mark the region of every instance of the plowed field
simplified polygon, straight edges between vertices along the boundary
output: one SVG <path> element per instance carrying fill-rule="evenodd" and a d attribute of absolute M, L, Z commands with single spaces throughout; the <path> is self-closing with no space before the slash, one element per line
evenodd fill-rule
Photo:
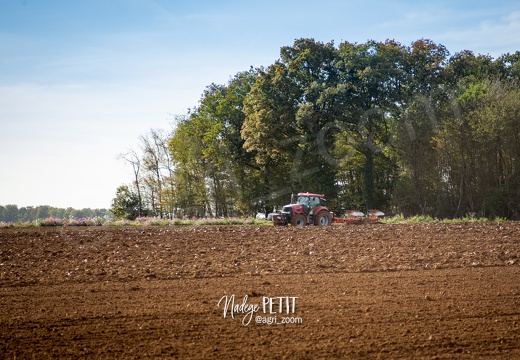
<path fill-rule="evenodd" d="M 0 358 L 117 358 L 132 359 L 155 358 L 293 358 L 297 359 L 338 358 L 437 358 L 520 358 L 520 223 L 491 223 L 382 225 L 341 225 L 299 228 L 266 226 L 258 227 L 98 227 L 14 228 L 0 229 Z"/>

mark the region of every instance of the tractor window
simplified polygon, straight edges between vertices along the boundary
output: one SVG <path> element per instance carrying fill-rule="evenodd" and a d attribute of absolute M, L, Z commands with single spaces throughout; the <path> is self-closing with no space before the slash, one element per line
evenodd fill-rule
<path fill-rule="evenodd" d="M 297 203 L 305 205 L 309 205 L 309 198 L 305 196 L 301 196 L 297 198 L 299 199 L 298 200 Z"/>
<path fill-rule="evenodd" d="M 314 208 L 320 205 L 320 199 L 317 197 L 312 197 L 310 203 L 310 207 L 313 208 Z"/>

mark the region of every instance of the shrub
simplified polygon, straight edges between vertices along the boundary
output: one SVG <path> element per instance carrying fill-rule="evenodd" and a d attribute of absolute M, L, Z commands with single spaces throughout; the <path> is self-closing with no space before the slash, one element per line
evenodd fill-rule
<path fill-rule="evenodd" d="M 166 219 L 163 219 L 153 218 L 149 220 L 147 224 L 153 226 L 166 226 L 170 225 L 170 220 Z"/>
<path fill-rule="evenodd" d="M 37 224 L 40 226 L 63 226 L 64 222 L 62 219 L 57 218 L 53 217 L 49 217 L 49 218 L 37 220 Z"/>

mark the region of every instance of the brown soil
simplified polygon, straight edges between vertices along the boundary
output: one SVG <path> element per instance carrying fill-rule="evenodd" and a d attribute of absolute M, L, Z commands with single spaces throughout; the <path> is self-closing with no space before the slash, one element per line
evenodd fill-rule
<path fill-rule="evenodd" d="M 11 358 L 210 358 L 415 358 L 520 358 L 520 223 L 467 223 L 463 224 L 377 225 L 336 225 L 329 227 L 170 227 L 18 228 L 0 229 L 0 357 Z M 240 306 L 244 303 L 260 306 L 247 325 L 248 316 Z M 236 308 L 232 318 L 230 309 L 224 314 L 224 304 L 234 296 Z M 262 304 L 273 300 L 273 314 L 264 314 Z M 263 321 L 276 317 L 276 324 L 256 323 L 257 316 Z"/>

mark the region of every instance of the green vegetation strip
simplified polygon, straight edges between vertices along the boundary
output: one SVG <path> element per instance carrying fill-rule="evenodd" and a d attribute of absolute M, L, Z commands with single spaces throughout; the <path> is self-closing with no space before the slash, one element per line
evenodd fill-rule
<path fill-rule="evenodd" d="M 170 219 L 148 218 L 139 218 L 135 220 L 128 220 L 124 219 L 118 220 L 108 220 L 100 218 L 68 219 L 47 218 L 38 220 L 33 222 L 0 222 L 0 228 L 19 227 L 29 227 L 78 226 L 228 226 L 251 225 L 259 226 L 272 225 L 271 221 L 263 219 L 243 218 L 223 218 L 217 219 L 213 218 L 197 219 Z M 448 219 L 440 219 L 429 216 L 421 216 L 405 217 L 401 215 L 381 219 L 379 223 L 388 224 L 438 223 L 464 223 L 477 222 L 481 223 L 490 222 L 505 222 L 509 220 L 498 217 L 493 219 L 489 219 L 484 217 L 478 218 L 473 215 L 468 215 L 462 218 Z"/>
<path fill-rule="evenodd" d="M 249 218 L 197 219 L 170 219 L 148 218 L 139 218 L 135 220 L 108 220 L 100 218 L 70 219 L 47 218 L 38 220 L 33 222 L 0 222 L 0 227 L 4 228 L 11 227 L 42 227 L 65 226 L 207 226 L 252 225 L 272 225 L 271 221 Z"/>

